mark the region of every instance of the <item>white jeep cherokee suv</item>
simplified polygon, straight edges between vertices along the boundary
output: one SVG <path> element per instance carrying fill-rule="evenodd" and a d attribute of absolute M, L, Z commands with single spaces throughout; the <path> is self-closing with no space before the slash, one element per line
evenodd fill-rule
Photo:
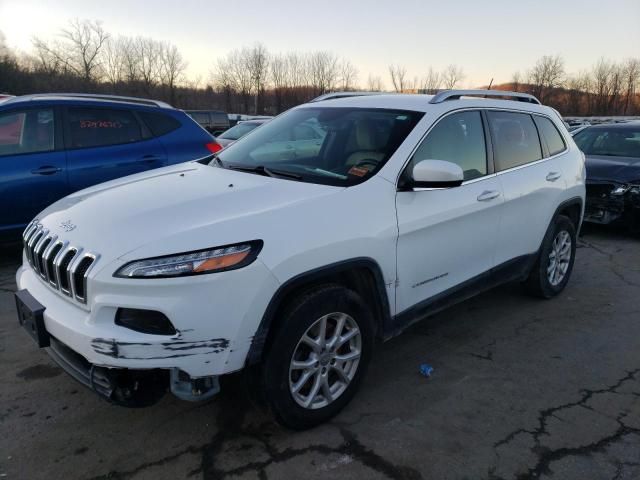
<path fill-rule="evenodd" d="M 570 277 L 584 205 L 584 159 L 556 112 L 527 94 L 487 91 L 445 91 L 434 96 L 391 94 L 330 94 L 286 112 L 208 160 L 177 165 L 105 183 L 68 196 L 43 211 L 25 230 L 23 264 L 17 273 L 16 302 L 21 323 L 68 373 L 114 403 L 139 406 L 152 403 L 168 390 L 184 400 L 207 399 L 219 391 L 218 377 L 246 368 L 278 422 L 295 429 L 307 428 L 331 418 L 352 399 L 369 363 L 375 339 L 390 339 L 419 319 L 506 281 L 522 281 L 528 291 L 548 299 L 562 291 Z"/>

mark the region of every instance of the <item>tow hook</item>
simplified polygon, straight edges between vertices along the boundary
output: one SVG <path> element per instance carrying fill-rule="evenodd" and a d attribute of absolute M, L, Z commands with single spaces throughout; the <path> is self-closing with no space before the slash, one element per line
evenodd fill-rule
<path fill-rule="evenodd" d="M 208 399 L 219 393 L 220 389 L 218 376 L 212 376 L 193 378 L 180 369 L 175 368 L 170 370 L 170 388 L 172 393 L 181 400 L 190 401 L 203 401 Z"/>

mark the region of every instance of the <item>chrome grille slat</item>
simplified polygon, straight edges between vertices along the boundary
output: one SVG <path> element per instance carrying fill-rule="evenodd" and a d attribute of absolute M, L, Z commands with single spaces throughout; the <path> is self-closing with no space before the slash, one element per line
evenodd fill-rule
<path fill-rule="evenodd" d="M 25 229 L 22 236 L 25 256 L 29 264 L 36 274 L 51 287 L 60 291 L 65 295 L 81 303 L 87 303 L 87 281 L 89 273 L 99 259 L 99 255 L 85 250 L 81 247 L 73 245 L 53 234 L 35 219 Z"/>
<path fill-rule="evenodd" d="M 36 272 L 42 276 L 42 268 L 41 255 L 43 251 L 47 244 L 48 234 L 48 230 L 44 229 L 41 236 L 39 241 L 35 244 L 33 252 L 34 262 Z"/>
<path fill-rule="evenodd" d="M 41 276 L 48 282 L 50 281 L 49 272 L 48 268 L 47 268 L 49 256 L 50 256 L 52 251 L 56 244 L 57 235 L 50 235 L 48 238 L 48 242 L 46 248 L 43 249 L 42 254 L 40 258 L 41 270 Z"/>

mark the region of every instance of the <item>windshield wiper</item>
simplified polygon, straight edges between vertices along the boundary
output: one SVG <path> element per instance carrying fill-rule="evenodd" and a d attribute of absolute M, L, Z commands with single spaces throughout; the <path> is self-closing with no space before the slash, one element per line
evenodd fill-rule
<path fill-rule="evenodd" d="M 250 173 L 254 173 L 275 178 L 281 177 L 282 178 L 287 178 L 297 180 L 301 180 L 302 176 L 291 172 L 276 170 L 261 165 L 253 167 L 236 165 L 229 165 L 225 168 L 228 168 L 234 170 L 246 172 Z"/>

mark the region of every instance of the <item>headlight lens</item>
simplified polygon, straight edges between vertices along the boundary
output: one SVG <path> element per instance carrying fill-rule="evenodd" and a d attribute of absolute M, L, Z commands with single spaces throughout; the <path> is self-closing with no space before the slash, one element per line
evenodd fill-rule
<path fill-rule="evenodd" d="M 125 278 L 166 278 L 220 272 L 244 267 L 254 261 L 262 247 L 263 241 L 251 241 L 243 243 L 167 256 L 138 260 L 126 264 L 117 271 L 113 276 Z"/>
<path fill-rule="evenodd" d="M 630 187 L 626 185 L 622 185 L 615 188 L 611 191 L 611 195 L 622 195 L 626 193 L 629 188 Z"/>

